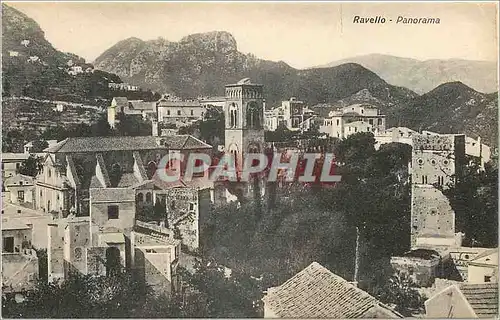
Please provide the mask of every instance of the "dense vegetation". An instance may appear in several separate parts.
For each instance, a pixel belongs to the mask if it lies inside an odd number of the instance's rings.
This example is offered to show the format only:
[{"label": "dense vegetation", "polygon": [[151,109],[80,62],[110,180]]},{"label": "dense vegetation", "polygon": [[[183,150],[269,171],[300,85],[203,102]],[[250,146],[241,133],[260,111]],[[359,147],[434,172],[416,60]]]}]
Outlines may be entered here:
[{"label": "dense vegetation", "polygon": [[407,175],[407,166],[411,148],[402,144],[387,145],[376,152],[374,148],[374,140],[371,134],[352,135],[336,147],[337,160],[346,164],[337,169],[343,180],[333,188],[317,188],[296,184],[280,190],[275,206],[265,202],[261,213],[257,209],[257,201],[246,203],[239,208],[231,207],[214,210],[205,245],[206,253],[231,267],[238,267],[252,274],[273,273],[277,270],[276,279],[281,281],[296,273],[314,260],[347,279],[353,279],[356,227],[360,229],[362,239],[360,279],[366,287],[376,285],[392,273],[388,261],[390,256],[402,253],[409,247],[410,196]]}]

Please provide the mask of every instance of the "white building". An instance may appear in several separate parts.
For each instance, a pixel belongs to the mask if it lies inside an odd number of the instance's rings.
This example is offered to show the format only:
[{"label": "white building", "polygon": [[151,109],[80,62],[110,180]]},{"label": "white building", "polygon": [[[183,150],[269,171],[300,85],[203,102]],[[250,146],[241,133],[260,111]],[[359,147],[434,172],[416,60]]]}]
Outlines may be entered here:
[{"label": "white building", "polygon": [[269,131],[274,131],[281,125],[286,126],[289,130],[296,131],[300,130],[305,131],[309,130],[313,122],[313,118],[315,117],[314,111],[306,107],[304,102],[297,100],[294,96],[288,100],[283,101],[281,106],[264,112],[264,121],[265,129]]},{"label": "white building", "polygon": [[325,133],[331,137],[334,137],[342,139],[352,134],[360,132],[371,132],[375,135],[381,132],[385,131],[386,117],[385,115],[380,114],[379,110],[368,104],[354,104],[343,108],[340,110],[335,110],[330,112],[328,117],[323,121],[323,125],[320,126],[320,132]]},{"label": "white building", "polygon": [[19,56],[19,52],[17,51],[9,51],[9,56],[12,57],[17,57]]},{"label": "white building", "polygon": [[194,121],[203,119],[206,110],[205,106],[198,101],[183,101],[173,100],[166,96],[164,96],[156,103],[157,109],[157,116],[158,122],[169,123],[181,123],[188,124]]}]

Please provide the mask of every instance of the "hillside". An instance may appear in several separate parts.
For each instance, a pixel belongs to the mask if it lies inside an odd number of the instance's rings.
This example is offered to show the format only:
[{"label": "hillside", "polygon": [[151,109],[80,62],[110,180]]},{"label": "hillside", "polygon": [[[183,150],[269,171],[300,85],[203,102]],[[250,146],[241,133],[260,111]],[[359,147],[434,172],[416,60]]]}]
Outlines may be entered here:
[{"label": "hillside", "polygon": [[420,129],[434,131],[442,133],[465,133],[470,136],[475,138],[479,136],[488,144],[493,147],[497,146],[498,142],[498,97],[497,93],[489,94],[484,94],[476,91],[460,82],[450,82],[439,86],[427,93],[414,99],[410,102],[397,109],[393,109],[388,115],[388,124],[406,126],[416,130]]},{"label": "hillside", "polygon": [[371,70],[392,85],[401,86],[408,88],[420,94],[426,93],[436,87],[443,83],[450,82],[459,81],[480,92],[489,93],[498,91],[497,66],[496,62],[453,59],[443,60],[435,59],[423,61],[412,59],[379,54],[370,54],[341,60],[332,62],[321,67],[327,68],[347,63],[357,63]]},{"label": "hillside", "polygon": [[46,40],[44,32],[35,21],[19,11],[2,3],[2,46],[3,96],[26,96],[53,100],[82,101],[92,100],[94,98],[105,98],[109,95],[108,82],[121,82],[120,78],[113,74],[101,71],[86,72],[76,75],[68,74],[69,65],[80,66],[84,70],[93,68],[91,64],[86,63],[84,59],[73,54],[58,51]]},{"label": "hillside", "polygon": [[164,39],[145,41],[135,38],[131,38],[121,41],[101,54],[94,62],[96,68],[117,74],[128,81],[156,90],[173,93],[179,97],[190,98],[205,95],[223,95],[224,85],[236,82],[242,78],[249,77],[255,82],[263,84],[268,106],[273,106],[283,99],[293,96],[297,96],[311,104],[334,101],[350,96],[364,89],[368,89],[373,95],[394,105],[415,96],[410,90],[391,86],[374,73],[357,64],[346,64],[330,68],[298,70],[282,62],[276,62],[259,59],[251,54],[244,54],[238,51],[236,39],[229,33],[222,31],[210,32],[190,35],[177,42],[171,42]]}]

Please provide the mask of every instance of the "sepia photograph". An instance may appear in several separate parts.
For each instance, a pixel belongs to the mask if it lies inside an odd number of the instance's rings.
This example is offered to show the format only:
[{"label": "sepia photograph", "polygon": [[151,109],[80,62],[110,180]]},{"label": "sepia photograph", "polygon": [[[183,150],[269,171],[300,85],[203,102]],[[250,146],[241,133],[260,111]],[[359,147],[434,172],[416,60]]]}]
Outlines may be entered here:
[{"label": "sepia photograph", "polygon": [[2,1],[1,18],[2,252],[1,257],[2,319],[80,318],[252,318],[317,319],[474,318],[499,319],[498,180],[499,3],[495,1],[443,2],[239,1]]}]

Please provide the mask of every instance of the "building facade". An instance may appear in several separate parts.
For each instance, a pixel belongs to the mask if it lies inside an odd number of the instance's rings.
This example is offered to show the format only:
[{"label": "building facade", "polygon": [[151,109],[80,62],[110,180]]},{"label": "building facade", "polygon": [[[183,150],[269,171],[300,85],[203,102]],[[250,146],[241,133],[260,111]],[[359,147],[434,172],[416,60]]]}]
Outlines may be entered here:
[{"label": "building facade", "polygon": [[443,135],[437,136],[417,135],[413,136],[412,169],[411,242],[412,248],[461,247],[461,238],[455,234],[455,214],[447,198],[439,188],[446,188],[455,182],[456,174],[460,174],[465,162],[465,135]]},{"label": "building facade", "polygon": [[381,132],[385,131],[386,117],[379,112],[379,110],[368,104],[354,104],[343,108],[340,110],[335,110],[330,112],[328,117],[324,119],[323,123],[320,127],[320,132],[326,134],[331,137],[342,139],[359,132],[370,132],[375,135]]},{"label": "building facade", "polygon": [[249,152],[262,152],[264,145],[264,107],[263,86],[258,84],[253,84],[247,77],[234,84],[226,85],[225,89],[226,95],[225,116],[225,152],[233,155],[237,166],[241,167],[243,159],[243,154]]}]

